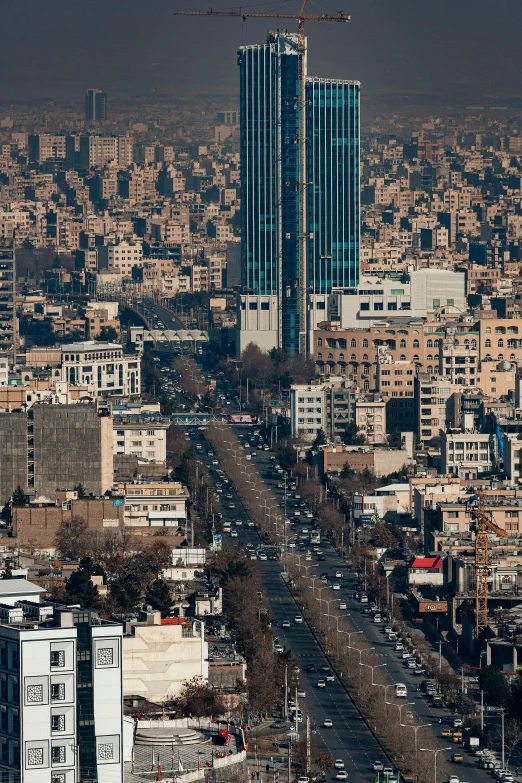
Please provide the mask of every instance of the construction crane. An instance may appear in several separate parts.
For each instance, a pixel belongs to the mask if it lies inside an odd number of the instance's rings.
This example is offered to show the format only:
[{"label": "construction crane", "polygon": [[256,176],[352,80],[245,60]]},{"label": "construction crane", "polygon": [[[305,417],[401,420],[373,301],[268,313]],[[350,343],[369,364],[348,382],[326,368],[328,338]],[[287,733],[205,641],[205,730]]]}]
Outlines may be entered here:
[{"label": "construction crane", "polygon": [[286,13],[254,12],[239,10],[222,11],[211,8],[204,10],[173,11],[175,15],[199,16],[236,17],[246,21],[251,18],[293,19],[297,21],[298,91],[297,101],[298,113],[298,136],[297,141],[299,149],[298,162],[298,181],[295,186],[298,196],[298,242],[299,278],[297,282],[299,297],[299,353],[307,353],[307,295],[308,285],[307,242],[309,235],[307,230],[306,177],[306,112],[305,108],[306,96],[305,92],[306,88],[305,56],[306,52],[305,23],[310,22],[314,23],[327,22],[346,23],[350,21],[350,15],[340,12],[336,14],[323,13],[316,15],[307,15],[305,12],[308,0],[304,0],[298,13]]},{"label": "construction crane", "polygon": [[475,618],[476,638],[478,638],[481,632],[487,628],[488,620],[487,600],[488,596],[488,571],[489,567],[488,534],[493,533],[502,538],[508,538],[507,532],[495,524],[488,514],[484,510],[484,496],[480,492],[468,501],[472,518],[476,523],[475,538],[475,577],[476,581],[475,592]]}]

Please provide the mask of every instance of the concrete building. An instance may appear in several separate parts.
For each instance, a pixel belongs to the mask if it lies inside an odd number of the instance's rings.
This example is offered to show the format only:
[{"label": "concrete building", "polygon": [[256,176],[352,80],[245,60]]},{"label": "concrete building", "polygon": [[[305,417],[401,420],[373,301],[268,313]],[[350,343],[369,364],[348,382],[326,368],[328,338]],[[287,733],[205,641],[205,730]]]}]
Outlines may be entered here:
[{"label": "concrete building", "polygon": [[122,482],[115,485],[116,494],[125,496],[124,514],[126,527],[185,527],[187,523],[187,507],[189,496],[185,487],[179,482],[138,482],[130,484]]},{"label": "concrete building", "polygon": [[310,385],[292,385],[290,392],[291,424],[292,437],[308,441],[313,441],[320,430],[326,431],[326,384]]},{"label": "concrete building", "polygon": [[0,773],[5,780],[31,782],[71,783],[90,780],[107,783],[123,780],[122,625],[102,620],[88,610],[42,602],[38,599],[42,589],[22,579],[4,581],[0,586],[0,754]]},{"label": "concrete building", "polygon": [[237,296],[236,352],[239,357],[248,344],[255,343],[262,351],[268,351],[278,346],[279,323],[278,302],[277,296],[244,294]]},{"label": "concrete building", "polygon": [[374,448],[366,446],[345,446],[338,445],[324,447],[320,452],[320,469],[325,473],[339,473],[346,464],[354,471],[361,472],[368,470],[373,473],[379,478],[402,469],[412,460],[412,450],[405,448],[400,449],[380,448]]},{"label": "concrete building", "polygon": [[102,245],[97,248],[99,269],[106,269],[110,272],[119,272],[124,276],[131,277],[133,268],[141,268],[143,265],[143,252],[141,244],[126,242],[121,242],[117,244]]},{"label": "concrete building", "polygon": [[124,355],[122,346],[114,343],[91,341],[80,342],[62,345],[62,380],[74,385],[95,383],[97,396],[109,395],[126,396],[132,396],[140,393],[140,361],[135,355]]},{"label": "concrete building", "polygon": [[481,475],[492,471],[494,455],[491,435],[479,433],[472,429],[462,430],[450,430],[441,432],[441,471],[443,475],[452,474],[466,480],[475,479]]},{"label": "concrete building", "polygon": [[0,502],[6,502],[19,484],[29,494],[54,499],[57,489],[70,489],[81,483],[89,493],[99,496],[112,487],[113,478],[112,418],[99,414],[95,404],[51,405],[34,405],[27,413],[14,413],[0,414],[0,447],[2,455],[0,462]]},{"label": "concrete building", "polygon": [[159,463],[166,463],[166,433],[170,423],[166,420],[153,420],[147,419],[130,421],[117,416],[113,424],[113,436],[114,454],[129,454]]},{"label": "concrete building", "polygon": [[16,341],[16,331],[17,327],[16,314],[16,266],[15,243],[13,238],[2,238],[0,242],[0,352],[13,354],[13,364]]},{"label": "concrete building", "polygon": [[408,569],[408,585],[432,585],[441,586],[444,584],[443,559],[439,554],[433,557],[414,557]]},{"label": "concrete building", "polygon": [[420,440],[424,444],[434,438],[438,438],[444,429],[454,426],[455,418],[454,408],[455,404],[454,395],[455,389],[449,380],[442,376],[419,373],[414,380],[416,421],[415,422],[415,430]]},{"label": "concrete building", "polygon": [[107,119],[107,94],[99,89],[88,89],[85,94],[85,121],[88,123],[94,123],[105,122]]},{"label": "concrete building", "polygon": [[378,524],[383,521],[390,522],[396,521],[399,517],[410,513],[409,492],[409,484],[392,484],[376,489],[374,495],[354,495],[352,506],[353,519],[358,525],[373,524]]},{"label": "concrete building", "polygon": [[373,445],[382,445],[386,443],[386,402],[379,398],[361,397],[355,400],[355,423],[360,434],[364,436],[366,443]]},{"label": "concrete building", "polygon": [[123,685],[124,695],[143,698],[159,705],[179,695],[185,682],[195,677],[202,678],[203,682],[208,682],[208,645],[205,639],[203,622],[188,619],[172,618],[162,620],[159,612],[142,612],[138,621],[126,623],[123,639]]}]

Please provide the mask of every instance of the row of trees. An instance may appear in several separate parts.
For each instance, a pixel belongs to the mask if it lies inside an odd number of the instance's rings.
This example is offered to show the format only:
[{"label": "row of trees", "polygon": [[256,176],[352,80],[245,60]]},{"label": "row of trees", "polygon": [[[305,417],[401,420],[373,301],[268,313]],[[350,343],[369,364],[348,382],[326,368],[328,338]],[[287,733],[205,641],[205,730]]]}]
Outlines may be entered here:
[{"label": "row of trees", "polygon": [[[118,529],[90,530],[82,517],[73,517],[62,525],[56,535],[56,546],[58,554],[65,559],[79,560],[80,568],[71,575],[64,588],[55,592],[55,598],[81,604],[89,608],[122,613],[136,610],[144,602],[161,611],[166,616],[170,608],[170,590],[161,577],[162,570],[172,561],[172,544],[167,536],[155,536],[150,539],[128,536]],[[92,576],[102,576],[108,587],[108,595],[101,596],[96,585],[92,581]]]}]

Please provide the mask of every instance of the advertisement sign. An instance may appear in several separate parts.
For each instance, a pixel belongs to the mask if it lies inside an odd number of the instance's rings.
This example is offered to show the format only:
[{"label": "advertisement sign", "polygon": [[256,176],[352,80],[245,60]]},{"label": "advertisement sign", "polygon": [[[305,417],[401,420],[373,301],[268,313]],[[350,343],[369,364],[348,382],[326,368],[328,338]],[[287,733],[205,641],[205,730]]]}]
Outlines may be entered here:
[{"label": "advertisement sign", "polygon": [[216,552],[220,552],[222,548],[222,535],[220,534],[214,534],[213,537],[213,542],[212,547]]}]

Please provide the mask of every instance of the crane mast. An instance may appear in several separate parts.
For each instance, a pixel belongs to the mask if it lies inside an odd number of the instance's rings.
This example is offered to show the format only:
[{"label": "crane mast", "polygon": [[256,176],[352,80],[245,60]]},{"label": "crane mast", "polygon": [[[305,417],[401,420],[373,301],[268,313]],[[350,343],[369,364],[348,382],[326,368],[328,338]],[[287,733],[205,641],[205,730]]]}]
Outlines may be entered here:
[{"label": "crane mast", "polygon": [[508,534],[505,530],[496,525],[484,510],[484,498],[480,493],[474,500],[474,505],[470,507],[472,519],[476,522],[475,541],[475,621],[476,638],[487,628],[488,620],[488,610],[487,606],[488,596],[488,573],[489,567],[488,534],[493,533],[500,537],[507,538]]},{"label": "crane mast", "polygon": [[[297,23],[298,41],[297,45],[298,67],[297,121],[298,125],[298,170],[296,188],[298,199],[298,247],[299,279],[295,282],[298,288],[299,310],[299,353],[307,353],[308,315],[307,311],[308,277],[308,245],[309,235],[307,223],[306,131],[306,51],[305,22],[332,22],[345,23],[350,21],[350,15],[343,13],[310,15],[304,14],[308,0],[304,0],[299,13],[246,12],[241,9],[237,10],[223,11],[211,9],[201,10],[174,11],[174,15],[201,16],[236,17],[245,21],[251,18],[294,19]],[[281,305],[278,319],[281,323]]]}]

